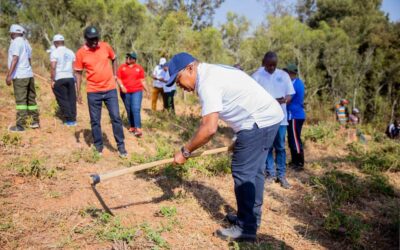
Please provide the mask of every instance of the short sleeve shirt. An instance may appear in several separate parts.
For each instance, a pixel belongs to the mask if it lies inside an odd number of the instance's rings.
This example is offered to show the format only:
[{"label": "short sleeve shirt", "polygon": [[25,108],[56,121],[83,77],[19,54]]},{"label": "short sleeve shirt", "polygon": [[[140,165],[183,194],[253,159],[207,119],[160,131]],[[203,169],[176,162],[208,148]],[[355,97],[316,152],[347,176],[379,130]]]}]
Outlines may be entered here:
[{"label": "short sleeve shirt", "polygon": [[94,49],[89,48],[85,45],[80,48],[76,53],[76,58],[74,66],[74,70],[81,71],[86,70],[87,86],[87,92],[99,92],[108,91],[116,88],[116,83],[114,78],[111,64],[111,60],[114,60],[116,56],[113,50],[109,44],[105,42],[99,42],[98,47]]},{"label": "short sleeve shirt", "polygon": [[277,101],[249,76],[242,71],[229,66],[201,63],[198,67],[198,76],[196,86],[196,91],[199,96],[202,108],[202,116],[215,112],[219,113],[219,118],[226,122],[236,132],[247,129],[251,129],[256,124],[261,128],[271,126],[280,123],[284,116],[282,111]]},{"label": "short sleeve shirt", "polygon": [[30,45],[29,43],[25,38],[21,37],[17,37],[11,41],[10,46],[8,52],[8,68],[12,67],[11,66],[11,63],[13,59],[13,56],[18,56],[18,61],[15,68],[14,72],[12,72],[12,76],[11,74],[12,79],[21,78],[28,78],[33,77],[33,72],[29,60],[30,59],[32,54],[32,50]]},{"label": "short sleeve shirt", "polygon": [[[264,69],[264,67],[260,67],[252,76],[254,80],[256,80],[274,99],[284,97],[288,95],[294,95],[295,93],[292,82],[288,74],[284,70],[277,69],[271,74]],[[281,124],[286,126],[288,125],[287,116],[287,110],[286,105],[284,102],[281,106],[284,113],[285,117]]]},{"label": "short sleeve shirt", "polygon": [[143,90],[143,86],[142,81],[145,77],[145,73],[144,70],[141,65],[137,64],[128,65],[124,63],[118,69],[118,70],[117,74],[119,79],[121,79],[122,83],[127,90],[127,93],[131,93]]},{"label": "short sleeve shirt", "polygon": [[75,60],[75,54],[69,49],[64,46],[59,46],[59,47],[53,50],[50,55],[50,61],[52,62],[56,62],[55,79],[56,80],[67,78],[73,78],[73,63]]},{"label": "short sleeve shirt", "polygon": [[[163,73],[164,71],[162,66],[158,65],[154,68],[153,72],[153,76],[155,76],[157,78],[161,78],[163,77]],[[158,80],[154,80],[153,82],[153,86],[157,88],[163,88],[164,83],[163,82]]]},{"label": "short sleeve shirt", "polygon": [[288,119],[288,120],[297,119],[304,119],[307,117],[306,116],[304,108],[304,102],[305,90],[304,83],[298,78],[296,78],[292,81],[294,89],[296,93],[292,96],[291,102],[287,105]]}]

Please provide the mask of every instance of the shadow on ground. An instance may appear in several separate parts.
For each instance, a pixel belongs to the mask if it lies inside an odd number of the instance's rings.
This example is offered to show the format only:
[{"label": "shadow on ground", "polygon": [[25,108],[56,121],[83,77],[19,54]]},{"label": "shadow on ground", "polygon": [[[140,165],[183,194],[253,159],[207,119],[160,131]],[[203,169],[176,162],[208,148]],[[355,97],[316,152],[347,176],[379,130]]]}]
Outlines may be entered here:
[{"label": "shadow on ground", "polygon": [[[90,129],[83,129],[76,131],[74,135],[75,135],[76,142],[79,143],[81,142],[81,134],[83,137],[84,141],[87,145],[87,146],[91,147],[92,144],[93,146],[93,139],[92,134]],[[117,152],[117,149],[111,145],[110,141],[108,138],[107,133],[106,135],[103,131],[102,136],[103,140],[103,144],[106,148],[112,152]]]}]

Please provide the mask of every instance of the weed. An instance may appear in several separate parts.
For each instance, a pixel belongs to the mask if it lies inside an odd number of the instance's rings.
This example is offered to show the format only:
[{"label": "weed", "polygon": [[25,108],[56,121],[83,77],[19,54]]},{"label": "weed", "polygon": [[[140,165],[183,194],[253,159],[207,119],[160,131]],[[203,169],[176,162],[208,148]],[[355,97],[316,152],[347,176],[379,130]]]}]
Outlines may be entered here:
[{"label": "weed", "polygon": [[395,194],[395,193],[392,186],[390,185],[387,177],[382,175],[383,174],[374,174],[368,177],[369,190],[374,193],[382,194],[388,196],[392,196],[392,198]]},{"label": "weed", "polygon": [[324,228],[328,231],[336,235],[343,235],[353,243],[358,243],[363,232],[368,229],[368,225],[362,222],[359,216],[355,216],[347,215],[337,209],[333,209],[328,215],[324,222]]},{"label": "weed", "polygon": [[303,133],[304,138],[306,141],[309,140],[315,142],[324,142],[335,137],[335,133],[338,129],[338,128],[337,124],[328,123],[324,122],[320,122],[316,125],[310,126],[304,128]]},{"label": "weed", "polygon": [[174,207],[170,207],[164,206],[160,208],[159,214],[161,215],[168,218],[174,217],[177,213],[177,209]]},{"label": "weed", "polygon": [[1,141],[1,145],[5,147],[14,146],[19,146],[21,143],[22,139],[21,135],[17,134],[14,134],[6,133],[4,134],[3,134],[0,141]]},{"label": "weed", "polygon": [[400,147],[395,142],[387,141],[383,143],[376,143],[371,145],[369,150],[363,150],[361,144],[353,143],[348,146],[349,153],[348,160],[356,163],[357,167],[361,169],[364,173],[371,174],[390,170],[395,172],[400,170]]},{"label": "weed", "polygon": [[93,148],[86,150],[82,151],[81,157],[85,162],[94,164],[94,163],[98,162],[101,158],[101,156],[99,152],[93,147]]},{"label": "weed", "polygon": [[342,203],[355,200],[359,195],[362,191],[359,183],[354,175],[334,170],[326,173],[323,177],[311,177],[311,183],[317,186],[321,191],[325,192],[330,203],[330,207],[339,207]]},{"label": "weed", "polygon": [[16,165],[16,169],[19,174],[23,176],[33,176],[37,178],[52,178],[56,176],[57,172],[58,171],[54,168],[49,168],[49,169],[44,166],[43,165],[42,161],[38,159],[32,159],[29,164],[18,164]]},{"label": "weed", "polygon": [[156,245],[155,247],[158,248],[158,247],[162,248],[166,248],[168,249],[170,248],[168,244],[165,240],[161,235],[159,230],[156,230],[150,227],[151,226],[147,223],[145,223],[140,226],[146,234],[146,237]]},{"label": "weed", "polygon": [[56,191],[52,191],[48,193],[48,197],[53,198],[57,198],[61,197],[61,193]]}]

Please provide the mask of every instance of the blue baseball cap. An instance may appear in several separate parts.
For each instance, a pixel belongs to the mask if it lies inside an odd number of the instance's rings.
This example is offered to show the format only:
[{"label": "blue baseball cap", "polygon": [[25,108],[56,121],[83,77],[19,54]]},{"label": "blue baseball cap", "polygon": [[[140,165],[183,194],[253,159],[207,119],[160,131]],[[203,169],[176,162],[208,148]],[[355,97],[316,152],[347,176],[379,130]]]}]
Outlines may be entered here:
[{"label": "blue baseball cap", "polygon": [[197,60],[196,58],[195,58],[191,55],[185,52],[181,52],[173,56],[169,62],[167,64],[169,68],[169,72],[170,78],[165,86],[169,87],[173,85],[175,83],[178,73],[191,63]]}]

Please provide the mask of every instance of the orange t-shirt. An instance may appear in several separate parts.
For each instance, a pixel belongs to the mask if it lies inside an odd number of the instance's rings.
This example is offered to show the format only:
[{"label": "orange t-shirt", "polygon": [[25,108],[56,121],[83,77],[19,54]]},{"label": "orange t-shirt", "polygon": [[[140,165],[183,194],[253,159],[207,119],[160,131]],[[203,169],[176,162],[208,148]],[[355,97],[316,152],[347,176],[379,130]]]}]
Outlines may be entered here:
[{"label": "orange t-shirt", "polygon": [[99,42],[97,48],[93,49],[90,48],[85,45],[80,48],[76,53],[76,58],[74,66],[74,70],[81,71],[86,70],[87,87],[86,85],[87,92],[99,92],[108,91],[116,88],[116,83],[113,74],[112,66],[110,60],[114,60],[116,56],[113,50],[109,44],[105,42]]},{"label": "orange t-shirt", "polygon": [[127,93],[132,93],[143,90],[143,86],[142,81],[145,77],[145,73],[143,67],[138,64],[126,65],[128,64],[124,63],[119,68],[117,72],[117,75],[119,79],[121,79],[122,83],[125,87],[127,91]]}]

